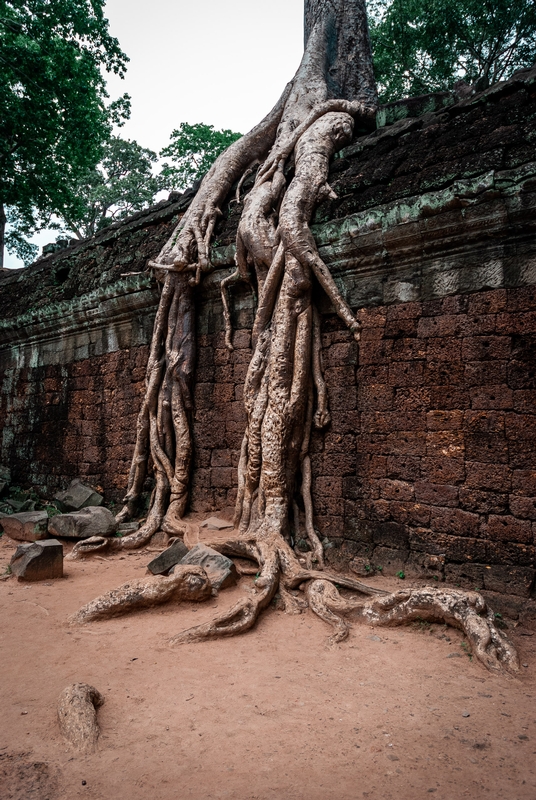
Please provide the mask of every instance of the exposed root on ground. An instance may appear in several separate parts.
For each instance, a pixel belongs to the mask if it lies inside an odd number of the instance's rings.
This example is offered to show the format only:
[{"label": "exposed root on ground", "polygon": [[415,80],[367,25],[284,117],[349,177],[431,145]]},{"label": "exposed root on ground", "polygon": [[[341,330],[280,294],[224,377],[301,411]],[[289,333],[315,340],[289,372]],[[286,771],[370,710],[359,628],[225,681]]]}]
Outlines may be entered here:
[{"label": "exposed root on ground", "polygon": [[[175,635],[169,642],[174,645],[232,636],[247,632],[277,595],[285,611],[292,614],[300,613],[308,607],[335,630],[328,643],[335,644],[347,638],[350,628],[346,614],[353,620],[375,626],[395,627],[415,620],[445,623],[461,630],[467,636],[474,656],[490,670],[519,671],[516,650],[504,634],[494,625],[494,616],[479,593],[445,588],[425,587],[398,591],[390,594],[349,577],[311,569],[299,562],[293,550],[281,536],[264,526],[255,537],[211,540],[207,545],[228,556],[245,559],[257,565],[257,575],[251,593],[239,600],[233,607],[211,620]],[[103,619],[168,602],[204,600],[212,595],[210,582],[204,570],[198,567],[177,566],[174,573],[167,577],[159,576],[130,582],[90,602],[69,620],[78,624]],[[337,587],[357,592],[357,596],[341,596]],[[298,595],[297,589],[303,590],[303,596]]]},{"label": "exposed root on ground", "polygon": [[212,587],[205,571],[201,567],[186,565],[177,565],[170,576],[155,576],[129,582],[102,595],[84,606],[70,618],[70,624],[82,624],[92,621],[105,619],[169,602],[194,601],[206,600],[212,593]]},{"label": "exposed root on ground", "polygon": [[445,623],[463,631],[471,645],[473,655],[490,670],[506,669],[516,673],[519,668],[517,653],[509,640],[495,625],[493,612],[488,608],[484,599],[480,593],[446,588],[424,587],[399,591],[363,602],[355,598],[343,598],[332,583],[322,580],[312,581],[307,590],[307,595],[311,609],[336,629],[331,641],[342,641],[348,634],[348,623],[339,615],[354,611],[353,618],[371,625],[389,627],[405,625],[414,620]]},{"label": "exposed root on ground", "polygon": [[[259,164],[254,184],[244,200],[236,241],[236,270],[221,281],[227,347],[232,348],[232,285],[244,280],[259,298],[252,333],[253,352],[243,391],[247,422],[240,453],[235,521],[239,536],[232,540],[213,542],[214,549],[253,561],[260,568],[253,593],[219,618],[174,637],[176,643],[237,634],[249,630],[277,592],[289,613],[300,611],[304,604],[293,592],[302,586],[309,607],[335,629],[332,641],[340,641],[348,634],[348,624],[341,614],[351,610],[374,624],[400,624],[419,615],[444,621],[464,629],[477,656],[488,668],[515,667],[515,652],[485,614],[484,600],[472,593],[430,589],[387,595],[350,578],[336,576],[325,570],[322,543],[314,526],[310,450],[311,428],[324,428],[330,420],[322,362],[319,314],[314,301],[314,290],[322,290],[357,342],[361,326],[318,251],[309,225],[316,207],[323,199],[337,197],[328,182],[330,159],[351,141],[355,124],[373,120],[377,104],[364,0],[306,0],[306,48],[300,67],[276,106],[265,120],[221,155],[206,175],[193,202],[157,258],[150,265],[163,286],[148,362],[145,397],[138,419],[137,439],[125,504],[118,518],[123,521],[134,513],[151,463],[156,483],[147,520],[137,533],[120,539],[95,538],[75,545],[72,559],[105,549],[112,551],[143,546],[158,529],[173,535],[183,535],[192,447],[190,430],[191,384],[194,361],[194,292],[203,275],[213,269],[210,260],[211,240],[221,208],[236,184],[235,197],[239,202],[245,178]],[[107,596],[106,609],[138,607],[145,595],[130,585]],[[368,601],[341,598],[337,585],[365,595],[383,595]],[[304,557],[295,546],[302,538],[300,517],[310,553]],[[85,615],[100,613],[99,599],[85,609]]]},{"label": "exposed root on ground", "polygon": [[58,705],[58,717],[61,733],[76,749],[88,754],[95,751],[99,735],[99,729],[96,709],[103,705],[105,699],[95,687],[84,683],[76,683],[65,688],[60,695]]}]

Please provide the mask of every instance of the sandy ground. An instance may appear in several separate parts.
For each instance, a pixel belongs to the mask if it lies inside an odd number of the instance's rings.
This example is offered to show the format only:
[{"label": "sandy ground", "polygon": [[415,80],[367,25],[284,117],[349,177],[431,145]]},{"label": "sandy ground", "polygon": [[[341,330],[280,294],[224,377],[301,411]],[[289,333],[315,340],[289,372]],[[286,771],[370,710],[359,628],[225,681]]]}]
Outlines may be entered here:
[{"label": "sandy ground", "polygon": [[[460,633],[440,626],[417,626],[388,630],[355,625],[348,641],[332,649],[325,646],[330,629],[310,612],[294,617],[270,608],[253,631],[234,639],[170,648],[168,637],[230,605],[252,585],[252,577],[205,604],[169,607],[73,629],[65,623],[68,616],[93,597],[132,578],[141,577],[154,553],[145,552],[65,564],[64,579],[25,585],[14,578],[1,582],[1,662],[0,791],[1,800],[173,800],[225,798],[236,800],[355,800],[481,799],[535,800],[536,796],[536,635],[518,630],[511,632],[523,664],[519,678],[490,674],[465,654]],[[73,681],[94,684],[107,698],[98,714],[101,731],[99,752],[88,757],[77,754],[60,736],[56,715],[58,695]],[[0,573],[8,562],[16,545],[4,535],[0,540]],[[394,589],[401,581],[379,577],[375,582]]]}]

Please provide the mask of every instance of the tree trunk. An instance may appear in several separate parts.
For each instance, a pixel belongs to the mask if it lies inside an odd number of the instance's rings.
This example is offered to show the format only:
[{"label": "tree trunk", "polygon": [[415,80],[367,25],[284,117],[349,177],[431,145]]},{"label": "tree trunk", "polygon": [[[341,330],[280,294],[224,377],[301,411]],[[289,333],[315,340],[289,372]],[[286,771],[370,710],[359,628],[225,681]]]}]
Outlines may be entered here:
[{"label": "tree trunk", "polygon": [[[151,458],[156,479],[154,499],[146,524],[131,538],[84,542],[79,553],[103,546],[119,549],[143,545],[159,527],[170,533],[182,533],[180,518],[185,511],[192,444],[189,424],[190,384],[193,369],[194,289],[205,272],[211,271],[210,244],[220,207],[234,185],[243,210],[237,233],[236,271],[221,282],[227,345],[232,350],[229,286],[240,280],[256,284],[259,301],[252,333],[254,351],[243,387],[247,422],[241,450],[235,520],[236,533],[225,543],[213,544],[228,555],[245,555],[259,565],[255,596],[240,601],[227,615],[176,637],[176,641],[231,635],[249,629],[278,590],[287,609],[295,612],[300,605],[290,590],[307,587],[308,604],[325,620],[345,626],[336,613],[335,582],[365,594],[383,594],[354,580],[324,573],[322,545],[314,528],[309,445],[312,425],[322,429],[330,420],[322,368],[319,314],[312,301],[312,284],[318,283],[357,341],[360,326],[318,253],[308,224],[319,200],[335,195],[327,182],[330,158],[351,141],[355,119],[367,124],[374,119],[377,103],[364,0],[305,0],[305,51],[299,69],[273,110],[261,124],[229,147],[208,171],[193,202],[152,266],[164,284],[147,369],[146,394],[138,420],[138,434],[125,506],[119,517],[125,520],[134,510]],[[299,494],[304,506],[304,530],[312,551],[305,557],[293,549],[300,529]],[[243,177],[259,165],[253,188],[244,197],[240,194]],[[323,596],[332,598],[331,606],[323,604]]]}]

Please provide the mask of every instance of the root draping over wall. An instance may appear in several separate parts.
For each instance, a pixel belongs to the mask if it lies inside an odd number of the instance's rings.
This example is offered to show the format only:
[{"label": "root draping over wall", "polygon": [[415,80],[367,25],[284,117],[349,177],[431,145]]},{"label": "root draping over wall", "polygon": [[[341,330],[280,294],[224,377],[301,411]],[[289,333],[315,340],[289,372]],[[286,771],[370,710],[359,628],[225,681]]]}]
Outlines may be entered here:
[{"label": "root draping over wall", "polygon": [[[247,421],[239,461],[235,531],[227,543],[216,545],[224,554],[246,557],[259,565],[255,592],[217,620],[175,637],[176,642],[235,634],[249,629],[278,590],[287,609],[295,611],[298,602],[290,590],[303,587],[308,606],[336,628],[335,639],[341,639],[348,628],[340,613],[353,608],[379,624],[398,624],[425,609],[428,616],[460,626],[473,641],[477,655],[490,667],[502,662],[513,668],[515,658],[485,613],[484,602],[459,592],[418,592],[353,603],[340,597],[334,583],[364,594],[384,594],[362,584],[324,572],[322,545],[314,527],[309,445],[312,427],[324,428],[330,420],[322,363],[319,314],[312,295],[315,283],[326,294],[337,314],[359,342],[360,325],[319,254],[309,226],[316,204],[335,195],[327,182],[330,159],[351,140],[356,122],[363,127],[374,120],[377,104],[364,0],[305,0],[306,42],[301,66],[272,111],[257,127],[229,147],[212,166],[173,235],[150,266],[163,285],[147,367],[146,392],[138,420],[137,438],[125,503],[118,519],[126,520],[134,513],[150,464],[157,482],[146,523],[134,535],[109,541],[90,540],[78,546],[75,555],[101,548],[123,549],[142,546],[158,529],[176,535],[182,532],[181,520],[187,505],[191,455],[192,376],[195,356],[195,288],[213,268],[210,261],[210,245],[223,202],[234,187],[239,202],[245,177],[256,171],[254,186],[244,198],[236,245],[236,271],[221,282],[228,348],[233,348],[229,287],[240,281],[250,285],[258,300],[252,335],[254,349],[243,391]],[[304,512],[304,529],[312,552],[300,560],[294,546],[300,523],[300,506]],[[130,603],[130,591],[117,590],[114,602]]]}]

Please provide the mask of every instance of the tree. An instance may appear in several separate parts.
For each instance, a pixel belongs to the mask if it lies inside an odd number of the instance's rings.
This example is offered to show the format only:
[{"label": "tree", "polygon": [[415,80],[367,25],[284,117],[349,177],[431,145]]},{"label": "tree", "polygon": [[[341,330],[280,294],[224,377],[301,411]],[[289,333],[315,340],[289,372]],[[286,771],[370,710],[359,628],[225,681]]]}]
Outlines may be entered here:
[{"label": "tree", "polygon": [[536,58],[536,4],[531,0],[376,0],[372,4],[372,19],[371,32],[375,72],[383,101],[435,91],[451,89],[456,81],[463,80],[481,90],[495,82],[508,77],[517,69],[531,66]]},{"label": "tree", "polygon": [[204,176],[208,171],[218,156],[222,153],[235,141],[242,135],[227,129],[215,130],[213,126],[200,123],[192,125],[185,123],[181,123],[178,129],[172,131],[170,144],[161,151],[160,157],[172,159],[172,163],[163,163],[161,172],[162,180],[169,189],[183,190]]},{"label": "tree", "polygon": [[80,239],[92,236],[99,230],[115,221],[150,205],[161,186],[160,178],[152,173],[152,166],[157,160],[156,153],[140,146],[137,142],[113,137],[105,144],[104,156],[99,164],[85,175],[80,184],[72,187],[72,198],[70,204],[55,211],[67,230],[72,232]]},{"label": "tree", "polygon": [[[330,157],[351,140],[356,117],[361,125],[374,120],[377,103],[364,0],[305,0],[305,52],[297,72],[273,110],[253,130],[233,143],[214,163],[169,241],[151,265],[163,285],[147,366],[146,391],[138,419],[137,437],[124,507],[118,517],[121,521],[134,514],[151,459],[156,483],[148,518],[136,533],[121,539],[92,538],[74,546],[74,558],[105,548],[120,550],[142,546],[158,529],[181,537],[186,530],[180,519],[186,510],[192,449],[190,419],[195,346],[195,288],[205,274],[211,272],[210,242],[222,203],[235,185],[235,195],[241,191],[244,176],[259,164],[252,190],[239,196],[243,209],[237,233],[236,272],[222,280],[228,348],[233,346],[227,287],[239,280],[257,284],[258,304],[252,332],[253,352],[243,390],[247,421],[238,469],[235,533],[211,543],[219,552],[252,560],[258,571],[254,591],[220,617],[177,635],[172,641],[183,642],[237,634],[250,629],[277,593],[289,613],[307,605],[334,628],[333,642],[343,640],[349,631],[343,613],[353,609],[372,624],[399,624],[413,618],[441,619],[464,629],[472,642],[475,653],[489,668],[516,667],[515,652],[496,628],[480,594],[430,588],[387,594],[324,568],[322,545],[314,528],[309,445],[312,427],[325,428],[330,419],[322,367],[319,314],[312,296],[313,282],[317,282],[358,341],[360,326],[318,253],[309,225],[317,201],[333,193],[327,182]],[[91,604],[110,616],[127,609],[125,602],[132,593],[124,587]],[[294,550],[290,533],[301,525],[297,500],[301,494],[304,510],[304,529],[312,550],[308,558]],[[338,585],[376,597],[369,600],[341,597]],[[157,593],[153,579],[135,591],[149,602]],[[306,597],[300,601],[291,591],[302,588]],[[179,578],[189,584],[194,578],[188,571]]]},{"label": "tree", "polygon": [[72,201],[72,187],[101,160],[103,144],[109,137],[112,123],[121,121],[128,113],[128,95],[113,103],[109,103],[102,69],[123,76],[128,59],[108,31],[108,23],[103,14],[104,0],[0,0],[0,191],[0,267],[3,262],[4,231],[7,207],[9,219],[15,218],[17,234],[7,241],[10,248],[15,248],[23,233],[47,221],[50,215]]}]

